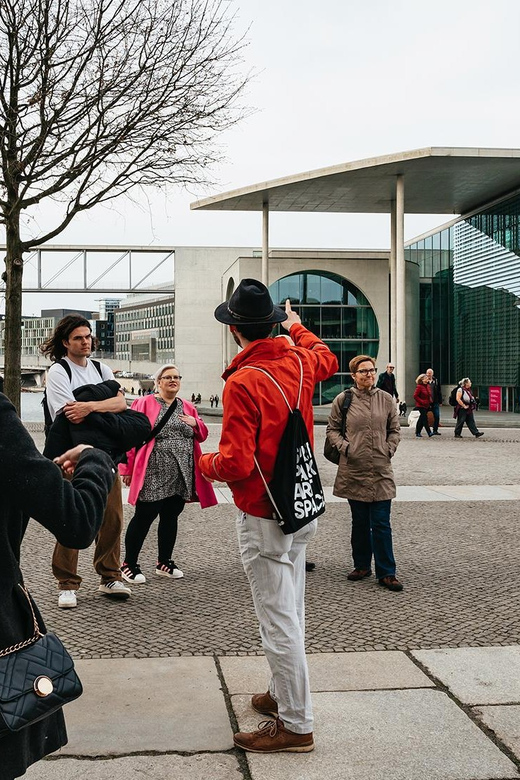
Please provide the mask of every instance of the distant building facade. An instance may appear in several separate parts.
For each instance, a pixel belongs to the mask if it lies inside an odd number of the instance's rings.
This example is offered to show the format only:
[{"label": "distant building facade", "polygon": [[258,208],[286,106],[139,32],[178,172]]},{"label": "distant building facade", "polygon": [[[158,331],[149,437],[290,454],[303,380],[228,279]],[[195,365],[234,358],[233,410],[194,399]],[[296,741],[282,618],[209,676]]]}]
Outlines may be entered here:
[{"label": "distant building facade", "polygon": [[[41,313],[40,317],[34,316],[27,317],[27,316],[22,317],[22,358],[29,356],[36,357],[40,355],[39,347],[45,340],[51,336],[59,320],[68,314],[74,313],[78,313],[90,321],[94,318],[92,311],[86,311],[74,309],[43,309]],[[5,323],[5,319],[0,320],[0,355],[4,355]]]},{"label": "distant building facade", "polygon": [[127,362],[136,361],[163,364],[173,361],[175,356],[175,296],[160,294],[160,285],[156,293],[131,296],[121,301],[119,308],[114,311],[114,345],[115,359]]},{"label": "distant building facade", "polygon": [[98,343],[96,352],[99,357],[109,358],[113,358],[115,353],[114,337],[115,331],[115,311],[119,308],[122,298],[107,298],[105,299],[99,299],[99,318],[95,322],[95,333]]}]

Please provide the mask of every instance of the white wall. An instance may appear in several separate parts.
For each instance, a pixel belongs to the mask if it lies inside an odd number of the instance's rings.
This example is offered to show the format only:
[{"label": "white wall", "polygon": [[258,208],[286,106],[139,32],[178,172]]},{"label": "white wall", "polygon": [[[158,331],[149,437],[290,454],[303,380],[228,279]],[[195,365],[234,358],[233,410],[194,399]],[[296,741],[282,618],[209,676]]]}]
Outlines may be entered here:
[{"label": "white wall", "polygon": [[[206,401],[212,393],[222,394],[221,374],[237,350],[227,327],[219,324],[214,318],[214,310],[243,279],[248,277],[261,278],[261,260],[258,248],[176,247],[175,268],[175,346],[176,362],[183,376],[182,393],[185,398],[199,392]],[[380,343],[377,359],[378,367],[383,370],[389,359],[389,257],[388,251],[350,250],[271,250],[269,264],[269,284],[294,272],[316,270],[329,271],[340,275],[358,287],[370,302],[378,322]],[[418,368],[419,348],[419,269],[415,264],[407,263],[406,301],[408,369],[406,378],[399,377],[399,367],[396,365],[396,376],[401,395],[411,402]]]},{"label": "white wall", "polygon": [[222,394],[222,341],[224,328],[214,318],[214,309],[227,298],[224,280],[227,271],[240,255],[252,255],[253,248],[227,247],[175,247],[175,360],[183,376],[181,395],[188,398],[194,393],[200,393],[205,401],[214,393]]}]

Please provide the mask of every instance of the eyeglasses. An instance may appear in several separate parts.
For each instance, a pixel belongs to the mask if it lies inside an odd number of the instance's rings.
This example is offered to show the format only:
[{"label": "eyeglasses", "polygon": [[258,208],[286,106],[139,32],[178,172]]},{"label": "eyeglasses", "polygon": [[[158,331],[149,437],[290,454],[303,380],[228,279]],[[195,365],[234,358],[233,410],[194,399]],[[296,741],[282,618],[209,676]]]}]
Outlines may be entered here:
[{"label": "eyeglasses", "polygon": [[389,370],[394,370],[395,367],[390,365],[388,367]]},{"label": "eyeglasses", "polygon": [[375,375],[377,372],[377,368],[373,367],[375,368],[367,369],[360,369],[355,372],[355,373],[359,373],[363,375],[364,376],[371,375]]},{"label": "eyeglasses", "polygon": [[178,375],[162,375],[159,380],[172,381],[178,381],[182,379],[182,376]]}]

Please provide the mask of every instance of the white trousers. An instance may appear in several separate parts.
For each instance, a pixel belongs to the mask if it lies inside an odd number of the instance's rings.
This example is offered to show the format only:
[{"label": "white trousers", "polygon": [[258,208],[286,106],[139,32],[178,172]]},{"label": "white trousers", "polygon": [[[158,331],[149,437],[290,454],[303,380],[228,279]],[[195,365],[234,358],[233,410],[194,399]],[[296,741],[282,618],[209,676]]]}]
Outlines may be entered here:
[{"label": "white trousers", "polygon": [[317,519],[294,534],[284,535],[275,520],[268,518],[261,518],[240,512],[236,522],[241,557],[245,572],[250,584],[262,642],[272,675],[268,690],[278,704],[279,716],[287,728],[294,733],[304,734],[313,731],[313,716],[307,664],[305,653],[305,557],[306,545],[316,535]]}]

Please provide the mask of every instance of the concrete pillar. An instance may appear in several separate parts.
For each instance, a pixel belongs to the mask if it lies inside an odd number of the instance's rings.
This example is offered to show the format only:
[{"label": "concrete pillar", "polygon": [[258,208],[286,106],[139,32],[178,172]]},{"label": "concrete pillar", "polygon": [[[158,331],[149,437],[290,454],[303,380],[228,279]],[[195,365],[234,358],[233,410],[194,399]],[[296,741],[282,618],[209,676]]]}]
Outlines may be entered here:
[{"label": "concrete pillar", "polygon": [[396,266],[396,345],[395,368],[397,386],[400,391],[400,400],[406,400],[406,383],[407,372],[406,359],[406,280],[404,250],[404,175],[396,175],[395,223],[395,244]]},{"label": "concrete pillar", "polygon": [[269,284],[268,262],[269,252],[269,206],[268,202],[264,202],[262,212],[262,276],[261,280],[267,287]]},{"label": "concrete pillar", "polygon": [[397,313],[396,290],[397,283],[396,264],[396,205],[394,199],[391,204],[391,240],[390,263],[390,315],[389,319],[390,333],[390,350],[389,359],[395,363],[396,359],[397,327]]}]

